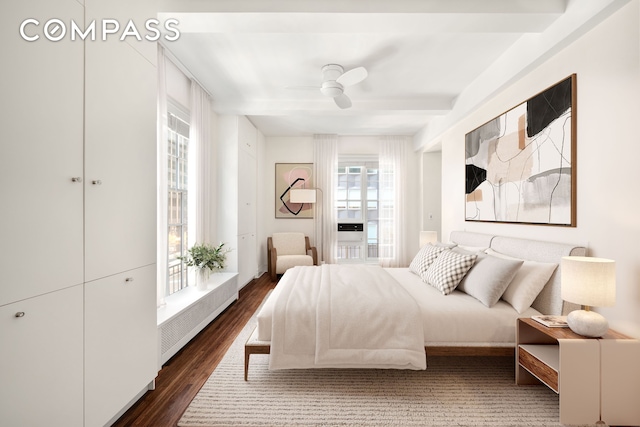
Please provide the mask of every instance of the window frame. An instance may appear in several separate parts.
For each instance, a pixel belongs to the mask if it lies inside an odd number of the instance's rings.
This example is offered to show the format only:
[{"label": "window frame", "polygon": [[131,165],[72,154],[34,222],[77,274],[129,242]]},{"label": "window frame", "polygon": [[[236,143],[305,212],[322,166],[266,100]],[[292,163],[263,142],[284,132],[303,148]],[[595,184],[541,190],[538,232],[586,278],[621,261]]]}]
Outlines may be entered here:
[{"label": "window frame", "polygon": [[[190,169],[189,160],[190,154],[189,145],[190,113],[174,101],[168,98],[167,103],[167,184],[165,195],[167,199],[167,249],[166,257],[167,261],[167,272],[165,287],[165,297],[173,294],[189,286],[189,279],[188,268],[185,262],[176,257],[186,255],[189,245],[189,203]],[[179,229],[179,243],[180,247],[178,252],[173,251],[171,241],[176,234],[170,231],[175,227]],[[178,196],[179,203],[172,204],[172,195]],[[172,215],[172,208],[177,209],[176,215]],[[175,120],[175,128],[172,128],[172,120]],[[178,217],[180,221],[172,221]],[[177,285],[174,281],[177,276]]]},{"label": "window frame", "polygon": [[[379,185],[379,164],[377,156],[363,157],[345,157],[341,156],[338,163],[338,168],[336,172],[335,209],[334,214],[338,223],[362,223],[364,228],[363,241],[357,245],[349,244],[349,241],[342,240],[338,231],[336,257],[338,263],[349,263],[353,262],[376,263],[378,259],[378,247],[380,243],[378,215],[380,203],[379,198],[380,194]],[[352,196],[349,187],[350,181],[349,177],[350,173],[346,168],[361,168],[358,173],[359,189],[359,197],[356,201]],[[350,206],[354,207],[359,204],[358,214],[353,217],[340,217],[340,212],[345,210],[349,214]],[[375,186],[369,186],[371,175],[376,175]],[[372,224],[375,224],[374,231],[375,236],[371,236],[372,230]],[[375,203],[375,209],[369,209],[371,203]],[[341,184],[341,177],[344,173],[346,177]],[[376,197],[371,197],[374,190]],[[375,173],[370,173],[374,169]],[[348,243],[343,245],[341,242]]]}]

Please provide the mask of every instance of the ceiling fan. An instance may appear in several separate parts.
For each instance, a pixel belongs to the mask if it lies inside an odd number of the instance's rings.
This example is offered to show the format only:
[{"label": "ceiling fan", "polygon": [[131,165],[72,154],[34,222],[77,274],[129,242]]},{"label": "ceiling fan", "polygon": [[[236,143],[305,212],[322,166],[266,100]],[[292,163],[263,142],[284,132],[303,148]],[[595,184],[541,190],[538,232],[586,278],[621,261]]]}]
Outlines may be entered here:
[{"label": "ceiling fan", "polygon": [[[326,96],[333,98],[337,106],[342,109],[346,109],[351,107],[352,103],[350,99],[344,92],[344,88],[350,86],[357,84],[364,80],[368,75],[367,70],[363,67],[354,68],[345,72],[343,66],[336,64],[327,64],[321,68],[323,79],[322,84],[319,88],[321,93]],[[318,89],[318,87],[311,87],[314,89]]]}]

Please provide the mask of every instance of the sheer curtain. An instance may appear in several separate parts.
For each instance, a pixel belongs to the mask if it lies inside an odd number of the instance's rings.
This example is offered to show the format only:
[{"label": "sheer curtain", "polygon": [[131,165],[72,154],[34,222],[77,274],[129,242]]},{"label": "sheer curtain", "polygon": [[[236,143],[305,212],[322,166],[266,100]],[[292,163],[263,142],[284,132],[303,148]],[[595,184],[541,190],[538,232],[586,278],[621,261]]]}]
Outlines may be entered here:
[{"label": "sheer curtain", "polygon": [[336,172],[338,164],[337,143],[337,135],[314,135],[313,139],[314,147],[314,161],[316,180],[315,186],[318,190],[318,199],[320,203],[316,205],[316,213],[314,221],[316,240],[315,245],[319,252],[319,261],[323,261],[327,263],[336,263],[337,236],[337,225],[335,214],[334,192]]},{"label": "sheer curtain", "polygon": [[379,263],[385,267],[403,267],[407,264],[405,244],[406,238],[405,225],[407,221],[404,214],[406,212],[405,199],[403,191],[406,187],[407,157],[409,138],[401,136],[383,136],[380,141],[379,162]]},{"label": "sheer curtain", "polygon": [[207,92],[195,81],[191,79],[190,108],[190,129],[189,142],[191,147],[190,152],[194,154],[192,158],[195,171],[195,222],[189,222],[195,225],[195,233],[193,243],[210,243],[211,237],[210,211],[211,201],[211,173],[210,169],[211,157],[211,99]]},{"label": "sheer curtain", "polygon": [[158,76],[157,129],[157,241],[157,303],[158,307],[164,304],[165,289],[167,281],[168,262],[167,258],[168,248],[168,232],[167,228],[168,214],[168,205],[167,194],[168,176],[167,153],[168,149],[167,132],[167,104],[166,81],[165,58],[164,48],[158,42],[157,63]]}]

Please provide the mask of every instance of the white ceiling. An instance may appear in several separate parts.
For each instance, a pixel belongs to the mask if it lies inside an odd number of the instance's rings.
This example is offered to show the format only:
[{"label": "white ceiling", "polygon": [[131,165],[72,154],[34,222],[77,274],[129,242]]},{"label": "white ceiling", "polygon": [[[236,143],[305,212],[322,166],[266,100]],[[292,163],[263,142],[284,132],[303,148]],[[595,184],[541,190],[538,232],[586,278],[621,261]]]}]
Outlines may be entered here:
[{"label": "white ceiling", "polygon": [[[450,115],[460,97],[474,85],[482,84],[481,76],[488,74],[505,53],[524,48],[518,54],[523,63],[520,71],[549,53],[572,34],[581,31],[601,18],[603,9],[618,0],[581,0],[577,1],[555,0],[306,0],[286,1],[238,0],[167,0],[160,18],[178,18],[181,36],[177,42],[165,43],[166,48],[212,95],[216,112],[245,115],[267,136],[307,135],[317,133],[331,133],[345,135],[415,134],[424,129],[432,120]],[[370,73],[363,82],[344,89],[354,105],[343,111],[318,90],[294,89],[293,86],[319,86],[322,81],[321,66],[331,63],[341,64],[347,70],[362,65]],[[505,84],[511,76],[501,76],[498,84]],[[490,94],[497,87],[484,90]],[[545,48],[529,49],[540,44]],[[558,27],[570,28],[559,32]]]}]

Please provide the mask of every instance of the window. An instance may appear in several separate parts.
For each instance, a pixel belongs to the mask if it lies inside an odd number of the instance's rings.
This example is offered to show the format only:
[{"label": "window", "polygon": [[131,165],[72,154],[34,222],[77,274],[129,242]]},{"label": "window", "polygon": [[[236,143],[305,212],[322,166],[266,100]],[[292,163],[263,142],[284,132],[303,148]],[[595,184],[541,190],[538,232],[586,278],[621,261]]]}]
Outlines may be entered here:
[{"label": "window", "polygon": [[363,232],[338,232],[338,243],[337,258],[339,262],[375,262],[378,256],[379,232],[378,222],[379,188],[378,162],[354,161],[340,162],[337,177],[337,184],[335,200],[337,223],[363,224]]},{"label": "window", "polygon": [[186,255],[188,247],[188,188],[189,182],[188,178],[189,170],[189,117],[175,105],[169,104],[167,120],[168,152],[168,190],[167,194],[168,200],[168,266],[166,290],[165,294],[169,295],[188,286],[188,270],[185,262],[177,258]]}]

